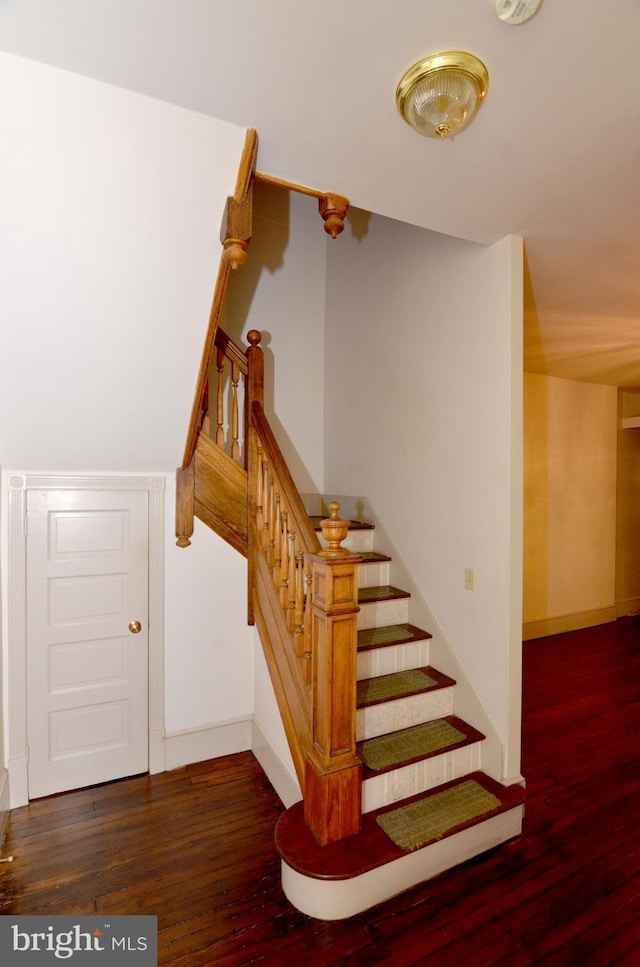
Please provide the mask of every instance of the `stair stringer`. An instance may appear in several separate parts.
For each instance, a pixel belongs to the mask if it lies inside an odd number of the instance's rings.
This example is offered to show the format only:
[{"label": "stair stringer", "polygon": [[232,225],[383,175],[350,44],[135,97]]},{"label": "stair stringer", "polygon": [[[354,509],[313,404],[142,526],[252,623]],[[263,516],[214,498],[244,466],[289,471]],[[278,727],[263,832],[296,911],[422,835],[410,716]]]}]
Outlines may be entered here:
[{"label": "stair stringer", "polygon": [[430,642],[430,663],[445,674],[456,680],[454,696],[454,714],[471,723],[486,736],[482,753],[482,770],[504,786],[525,783],[522,775],[504,776],[505,751],[503,743],[467,676],[464,669],[414,579],[400,551],[367,498],[344,495],[329,498],[322,495],[302,495],[307,509],[314,514],[328,514],[328,501],[335,499],[340,503],[340,515],[346,519],[365,520],[375,526],[375,548],[391,557],[390,570],[390,583],[410,592],[409,607],[409,620],[415,625],[428,629],[432,635]]},{"label": "stair stringer", "polygon": [[284,728],[300,788],[304,790],[305,762],[305,750],[311,748],[311,732],[310,709],[307,692],[291,648],[287,647],[289,632],[283,617],[264,558],[259,555],[255,576],[256,589],[253,598],[254,618],[274,693]]},{"label": "stair stringer", "polygon": [[245,557],[247,557],[247,472],[225,452],[204,434],[199,433],[194,457],[195,463],[195,515]]}]

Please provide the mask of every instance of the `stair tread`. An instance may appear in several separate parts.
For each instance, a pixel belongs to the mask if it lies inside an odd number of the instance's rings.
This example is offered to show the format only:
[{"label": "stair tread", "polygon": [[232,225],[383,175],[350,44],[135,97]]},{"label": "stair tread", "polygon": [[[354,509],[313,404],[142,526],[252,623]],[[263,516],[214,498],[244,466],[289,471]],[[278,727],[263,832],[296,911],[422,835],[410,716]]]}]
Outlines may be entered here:
[{"label": "stair tread", "polygon": [[415,641],[430,639],[432,634],[409,623],[400,623],[391,625],[362,630],[358,631],[358,650],[363,651],[383,647],[404,644]]},{"label": "stair tread", "polygon": [[404,729],[361,741],[357,743],[357,754],[363,762],[362,780],[451,751],[484,739],[485,735],[455,715],[449,715]]},{"label": "stair tread", "polygon": [[405,670],[372,678],[364,679],[357,683],[357,708],[363,708],[412,696],[455,685],[455,680],[430,666],[426,666],[422,668]]},{"label": "stair tread", "polygon": [[390,585],[370,587],[358,588],[358,602],[360,605],[387,601],[392,600],[407,598],[411,596],[409,592],[397,588]]},{"label": "stair tread", "polygon": [[358,556],[362,559],[361,564],[365,564],[386,563],[391,561],[391,557],[382,553],[373,551],[358,551]]},{"label": "stair tread", "polygon": [[517,785],[505,787],[481,772],[474,772],[406,800],[365,814],[362,819],[362,830],[355,835],[323,847],[319,846],[304,820],[304,806],[301,801],[286,811],[277,824],[275,838],[279,855],[293,870],[307,877],[325,880],[341,880],[355,877],[407,855],[415,850],[400,847],[386,834],[377,821],[378,817],[417,803],[427,802],[440,794],[470,781],[476,783],[498,800],[498,806],[474,819],[455,824],[426,841],[419,848],[423,849],[436,842],[522,804],[525,797],[524,789]]}]

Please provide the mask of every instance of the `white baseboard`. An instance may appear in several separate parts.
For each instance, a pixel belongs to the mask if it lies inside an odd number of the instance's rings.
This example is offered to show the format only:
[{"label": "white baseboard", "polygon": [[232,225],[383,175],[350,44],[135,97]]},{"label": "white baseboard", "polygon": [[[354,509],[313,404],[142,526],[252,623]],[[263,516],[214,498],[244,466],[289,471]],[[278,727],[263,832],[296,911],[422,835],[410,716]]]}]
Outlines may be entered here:
[{"label": "white baseboard", "polygon": [[603,608],[561,615],[523,623],[523,641],[554,635],[616,621],[618,616],[616,605]]},{"label": "white baseboard", "polygon": [[3,843],[9,816],[10,806],[9,783],[9,776],[7,768],[0,771],[0,848]]},{"label": "white baseboard", "polygon": [[260,764],[268,779],[286,808],[291,806],[302,799],[302,794],[296,776],[289,770],[259,726],[254,720],[252,724],[252,733],[251,750]]},{"label": "white baseboard", "polygon": [[214,723],[201,727],[165,733],[165,769],[169,770],[192,763],[222,756],[250,750],[252,745],[252,718],[248,717],[219,723]]},{"label": "white baseboard", "polygon": [[29,801],[28,792],[28,762],[26,757],[10,760],[9,759],[8,768],[9,775],[8,780],[10,799],[10,808],[13,809],[27,805]]},{"label": "white baseboard", "polygon": [[165,735],[163,730],[159,729],[150,731],[149,740],[149,772],[151,775],[164,772],[166,767],[165,762]]}]

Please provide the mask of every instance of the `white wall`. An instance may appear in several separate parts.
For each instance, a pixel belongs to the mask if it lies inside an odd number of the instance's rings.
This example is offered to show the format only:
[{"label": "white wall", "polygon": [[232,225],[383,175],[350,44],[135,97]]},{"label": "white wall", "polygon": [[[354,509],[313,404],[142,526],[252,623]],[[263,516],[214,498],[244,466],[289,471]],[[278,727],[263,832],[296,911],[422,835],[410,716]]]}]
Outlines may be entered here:
[{"label": "white wall", "polygon": [[[4,54],[0,56],[0,126],[3,142],[0,160],[2,222],[0,230],[0,462],[4,470],[79,473],[150,471],[167,477],[165,580],[166,727],[183,755],[189,733],[211,739],[211,726],[251,716],[253,701],[253,632],[246,627],[244,561],[215,535],[198,526],[193,547],[182,551],[173,546],[173,473],[181,460],[219,258],[219,227],[226,196],[233,191],[245,133],[243,129],[83,77]],[[3,584],[3,662],[6,668],[9,601]],[[8,541],[3,527],[1,550],[6,565]]]},{"label": "white wall", "polygon": [[[519,766],[521,453],[521,354],[522,256],[520,240],[508,239],[488,248],[445,237],[380,217],[355,212],[338,246],[329,250],[327,292],[326,384],[325,391],[325,492],[366,494],[389,534],[403,551],[407,565],[459,659],[513,761],[505,769],[515,774]],[[464,568],[475,568],[477,591],[464,590]]]},{"label": "white wall", "polygon": [[525,374],[525,443],[524,454],[525,482],[523,619],[527,638],[562,632],[615,619],[617,391],[615,387],[592,384],[535,374]]},{"label": "white wall", "polygon": [[[257,183],[254,193],[254,230],[247,263],[231,275],[227,300],[221,325],[234,338],[246,342],[246,333],[253,328],[262,331],[265,354],[265,410],[300,492],[321,492],[324,477],[325,297],[327,247],[341,244],[327,237],[315,199]],[[295,772],[259,641],[256,633],[255,720],[258,733],[252,747],[286,804],[300,798]]]},{"label": "white wall", "polygon": [[247,264],[231,274],[227,298],[221,325],[234,338],[246,342],[246,333],[252,328],[262,331],[265,356],[265,409],[298,487],[303,492],[321,491],[323,479],[324,342],[326,255],[328,241],[315,199],[258,183],[254,191],[254,226]]},{"label": "white wall", "polygon": [[0,156],[2,227],[0,234],[0,294],[2,317],[0,364],[0,412],[12,415],[0,423],[0,457],[5,467],[74,471],[126,469],[133,471],[175,467],[181,459],[219,257],[219,226],[226,196],[233,192],[245,130],[115,87],[6,54],[0,54],[0,127],[4,146]]}]

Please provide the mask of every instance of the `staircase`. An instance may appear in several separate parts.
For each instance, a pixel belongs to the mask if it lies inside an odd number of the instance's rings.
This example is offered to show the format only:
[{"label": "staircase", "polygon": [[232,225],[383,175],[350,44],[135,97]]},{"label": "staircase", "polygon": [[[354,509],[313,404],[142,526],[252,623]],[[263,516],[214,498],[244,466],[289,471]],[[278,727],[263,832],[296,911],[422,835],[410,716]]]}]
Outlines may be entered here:
[{"label": "staircase", "polygon": [[[258,631],[303,800],[283,815],[276,830],[284,893],[304,913],[327,921],[354,915],[515,835],[521,831],[524,793],[519,785],[504,786],[492,777],[501,776],[503,747],[452,653],[433,649],[459,683],[430,664],[430,634],[410,622],[410,594],[389,584],[390,558],[374,549],[374,530],[370,525],[353,523],[348,534],[336,501],[330,503],[330,519],[310,518],[264,409],[264,358],[259,330],[249,330],[245,350],[218,327],[230,269],[243,263],[252,230],[252,193],[257,147],[256,132],[248,132],[234,196],[228,199],[221,231],[223,249],[182,462],[176,477],[176,539],[179,547],[189,547],[196,516],[247,558],[247,619]],[[315,192],[320,210],[328,234],[339,235],[347,202],[343,197]],[[487,729],[487,738],[455,712],[463,710]]]},{"label": "staircase", "polygon": [[283,815],[276,829],[276,842],[282,862],[282,885],[289,900],[305,914],[328,921],[355,915],[386,899],[521,833],[524,793],[520,786],[505,787],[481,771],[484,734],[455,715],[455,681],[429,665],[429,633],[409,623],[410,594],[389,584],[390,558],[373,550],[375,532],[371,524],[350,523],[349,538],[342,544],[363,559],[358,569],[358,634],[356,735],[358,756],[362,761],[362,831],[325,847],[318,845],[305,821],[302,802],[293,806]]}]

